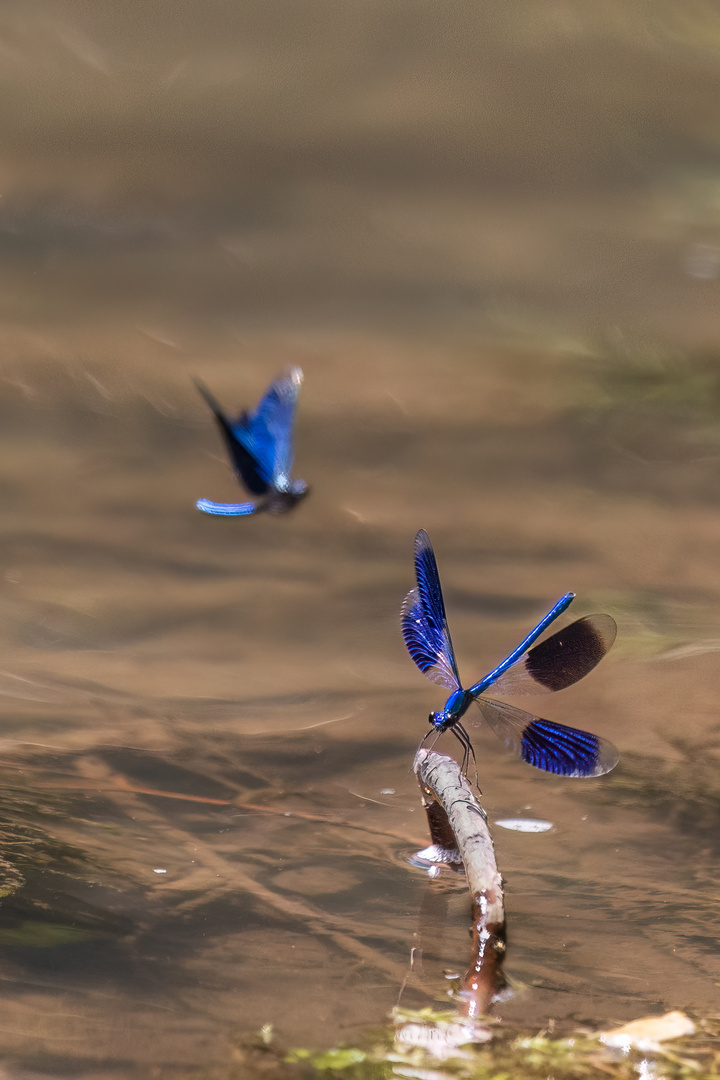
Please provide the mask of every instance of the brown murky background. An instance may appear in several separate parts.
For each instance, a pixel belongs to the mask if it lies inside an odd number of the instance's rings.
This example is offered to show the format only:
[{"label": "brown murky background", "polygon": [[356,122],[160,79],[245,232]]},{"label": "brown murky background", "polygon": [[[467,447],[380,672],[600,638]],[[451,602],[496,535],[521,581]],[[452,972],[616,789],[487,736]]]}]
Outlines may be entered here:
[{"label": "brown murky background", "polygon": [[[607,778],[585,782],[555,780],[512,760],[489,732],[475,734],[485,803],[492,818],[535,814],[555,823],[545,836],[495,831],[499,863],[507,880],[512,996],[496,1013],[519,1024],[606,1023],[665,1008],[717,1009],[720,685],[720,7],[704,0],[443,0],[256,0],[146,3],[7,0],[0,10],[0,428],[1,775],[0,1056],[10,1075],[94,1075],[227,1061],[235,1036],[271,1022],[287,1044],[327,1046],[357,1037],[395,1005],[446,1001],[442,969],[461,970],[469,958],[464,884],[431,882],[406,859],[427,837],[410,768],[429,711],[444,700],[403,653],[397,609],[412,580],[412,536],[423,525],[435,541],[462,673],[474,681],[505,654],[563,591],[578,591],[573,614],[609,610],[621,628],[615,650],[583,684],[540,703],[545,716],[603,733],[621,748],[621,766]],[[228,406],[253,405],[273,375],[291,362],[305,369],[296,436],[296,473],[312,484],[311,498],[287,518],[210,519],[194,510],[195,498],[237,499],[212,420],[190,381],[199,374]],[[424,970],[409,975],[409,952],[423,930]]]}]

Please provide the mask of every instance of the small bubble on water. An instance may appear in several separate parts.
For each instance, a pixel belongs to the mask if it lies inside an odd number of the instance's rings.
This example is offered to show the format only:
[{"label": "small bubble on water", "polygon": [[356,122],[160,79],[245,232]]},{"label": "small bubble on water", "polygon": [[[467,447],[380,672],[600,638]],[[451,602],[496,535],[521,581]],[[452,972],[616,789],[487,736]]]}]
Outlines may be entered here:
[{"label": "small bubble on water", "polygon": [[539,833],[549,831],[553,826],[552,822],[539,819],[517,818],[512,819],[500,819],[495,822],[496,825],[509,830],[527,833]]}]

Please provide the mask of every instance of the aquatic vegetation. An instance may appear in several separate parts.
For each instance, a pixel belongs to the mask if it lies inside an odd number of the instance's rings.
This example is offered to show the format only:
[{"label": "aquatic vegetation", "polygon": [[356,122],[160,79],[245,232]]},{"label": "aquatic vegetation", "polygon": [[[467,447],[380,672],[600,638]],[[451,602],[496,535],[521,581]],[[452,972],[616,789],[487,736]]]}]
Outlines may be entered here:
[{"label": "aquatic vegetation", "polygon": [[720,412],[720,376],[717,365],[717,356],[706,352],[692,353],[625,337],[616,332],[600,343],[588,358],[586,370],[596,378],[598,393],[595,404],[600,408],[620,407],[652,409],[655,415],[672,412],[679,414],[692,412],[717,417]]},{"label": "aquatic vegetation", "polygon": [[[554,1034],[552,1030],[529,1032],[489,1023],[486,1028],[487,1039],[451,1046],[443,1041],[457,1024],[457,1019],[445,1011],[395,1009],[395,1030],[388,1028],[362,1047],[342,1047],[320,1053],[298,1048],[285,1054],[276,1050],[278,1076],[285,1062],[302,1068],[300,1075],[340,1076],[360,1080],[399,1076],[439,1080],[452,1077],[474,1080],[572,1080],[635,1080],[652,1077],[656,1080],[705,1080],[718,1075],[720,1052],[717,1048],[718,1024],[716,1019],[700,1021],[694,1033],[676,1039],[671,1032],[652,1049],[629,1048],[622,1050],[604,1045],[598,1034],[585,1029]],[[396,1037],[409,1025],[427,1031],[426,1044],[410,1044]],[[656,1028],[662,1018],[647,1018]]]}]

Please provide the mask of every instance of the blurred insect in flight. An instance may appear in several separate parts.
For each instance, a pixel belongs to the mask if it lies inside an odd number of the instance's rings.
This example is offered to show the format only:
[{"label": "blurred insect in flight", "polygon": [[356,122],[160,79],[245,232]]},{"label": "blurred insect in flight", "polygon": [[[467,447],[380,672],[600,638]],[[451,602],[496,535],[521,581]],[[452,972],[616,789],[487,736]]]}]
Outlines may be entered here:
[{"label": "blurred insect in flight", "polygon": [[565,594],[531,632],[496,668],[468,689],[462,688],[448,627],[440,581],[432,545],[425,530],[417,532],[414,551],[417,586],[408,593],[401,610],[402,631],[406,646],[417,667],[430,679],[451,691],[442,711],[430,713],[431,730],[425,738],[451,730],[463,746],[463,769],[475,755],[468,733],[460,721],[474,701],[491,728],[510,749],[529,764],[548,772],[577,778],[603,775],[616,766],[619,756],[615,746],[594,734],[540,718],[511,705],[482,696],[491,687],[498,692],[513,695],[551,692],[567,688],[588,674],[610,649],[618,632],[614,619],[605,613],[583,617],[535,645],[542,632],[572,603],[575,593]]},{"label": "blurred insect in flight", "polygon": [[292,367],[274,380],[253,412],[244,411],[236,420],[230,419],[204,385],[196,380],[197,388],[213,412],[227,447],[233,469],[239,481],[258,500],[239,503],[219,503],[200,498],[195,505],[207,514],[229,516],[244,516],[265,511],[276,514],[290,511],[309,491],[304,480],[293,480],[290,475],[293,459],[292,432],[296,403],[303,376],[300,367]]}]

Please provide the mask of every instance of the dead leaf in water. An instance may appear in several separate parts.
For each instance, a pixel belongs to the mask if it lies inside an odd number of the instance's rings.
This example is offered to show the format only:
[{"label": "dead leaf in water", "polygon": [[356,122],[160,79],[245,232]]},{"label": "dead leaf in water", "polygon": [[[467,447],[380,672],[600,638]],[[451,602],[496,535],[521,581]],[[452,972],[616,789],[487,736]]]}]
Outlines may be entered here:
[{"label": "dead leaf in water", "polygon": [[609,1031],[599,1033],[598,1037],[604,1044],[627,1050],[633,1047],[642,1051],[656,1050],[659,1043],[695,1033],[695,1025],[686,1015],[678,1011],[673,1011],[659,1017],[650,1016],[636,1020]]}]

